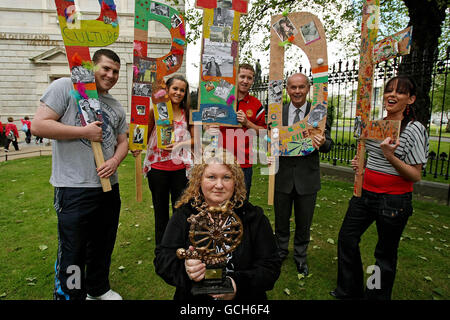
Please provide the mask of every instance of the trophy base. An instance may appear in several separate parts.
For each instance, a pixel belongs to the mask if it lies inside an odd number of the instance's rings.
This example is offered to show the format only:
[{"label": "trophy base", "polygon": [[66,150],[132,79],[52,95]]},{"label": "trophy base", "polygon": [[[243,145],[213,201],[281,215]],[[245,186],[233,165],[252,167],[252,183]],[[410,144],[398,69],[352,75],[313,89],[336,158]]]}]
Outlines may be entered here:
[{"label": "trophy base", "polygon": [[216,294],[233,293],[234,291],[230,278],[226,278],[220,281],[214,280],[209,280],[205,279],[197,283],[194,283],[191,292],[193,295],[208,294]]}]

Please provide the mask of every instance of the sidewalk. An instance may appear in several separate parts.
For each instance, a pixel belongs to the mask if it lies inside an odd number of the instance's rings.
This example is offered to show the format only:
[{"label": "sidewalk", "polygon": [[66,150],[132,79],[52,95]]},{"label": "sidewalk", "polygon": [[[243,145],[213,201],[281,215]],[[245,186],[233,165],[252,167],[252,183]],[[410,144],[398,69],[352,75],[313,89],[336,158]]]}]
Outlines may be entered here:
[{"label": "sidewalk", "polygon": [[[28,144],[23,140],[18,143],[19,147],[19,151],[15,151],[14,147],[11,143],[9,147],[9,152],[5,152],[3,147],[0,148],[0,162],[30,157],[45,155],[51,155],[52,149],[51,145],[46,145],[45,143],[36,144],[33,138],[32,141]],[[44,138],[44,142],[47,140]]]}]

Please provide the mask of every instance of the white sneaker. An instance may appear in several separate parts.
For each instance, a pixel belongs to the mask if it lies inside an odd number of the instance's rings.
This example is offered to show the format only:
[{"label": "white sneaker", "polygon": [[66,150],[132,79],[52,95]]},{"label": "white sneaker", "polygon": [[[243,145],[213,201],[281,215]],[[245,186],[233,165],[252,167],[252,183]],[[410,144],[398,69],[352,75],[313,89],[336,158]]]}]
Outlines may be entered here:
[{"label": "white sneaker", "polygon": [[94,297],[89,295],[89,294],[87,295],[86,300],[123,300],[123,298],[116,292],[110,289],[110,290],[105,293],[102,295]]}]

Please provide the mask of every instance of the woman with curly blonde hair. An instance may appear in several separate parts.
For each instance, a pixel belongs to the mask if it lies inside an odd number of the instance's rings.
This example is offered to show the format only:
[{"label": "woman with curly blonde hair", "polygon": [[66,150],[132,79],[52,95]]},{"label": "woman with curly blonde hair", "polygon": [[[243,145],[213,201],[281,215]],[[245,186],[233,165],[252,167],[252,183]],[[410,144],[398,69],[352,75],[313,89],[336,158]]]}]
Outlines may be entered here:
[{"label": "woman with curly blonde hair", "polygon": [[207,157],[203,163],[198,165],[194,166],[190,174],[190,178],[188,186],[174,207],[178,208],[192,200],[193,205],[200,206],[204,201],[201,189],[202,176],[207,166],[212,163],[222,164],[227,167],[231,174],[234,181],[234,193],[230,201],[233,203],[233,207],[238,208],[242,206],[246,197],[246,190],[243,172],[233,155],[225,150],[221,156],[223,157],[215,156]]},{"label": "woman with curly blonde hair", "polygon": [[[231,154],[225,151],[222,158],[220,154],[215,156],[204,158],[201,164],[197,164],[192,168],[190,181],[188,186],[175,206],[175,210],[168,224],[161,243],[156,247],[154,263],[156,273],[164,279],[167,283],[176,287],[174,300],[205,300],[212,299],[239,300],[252,299],[263,300],[267,299],[266,291],[272,289],[280,273],[281,261],[278,255],[272,228],[262,209],[246,201],[246,191],[242,169]],[[219,207],[231,203],[231,208],[241,221],[243,233],[241,241],[234,250],[226,256],[226,276],[230,279],[234,292],[225,294],[205,294],[193,295],[191,291],[194,283],[202,281],[205,277],[206,264],[200,260],[191,258],[184,260],[177,258],[176,251],[181,248],[189,250],[195,250],[189,238],[190,225],[188,218],[212,207]],[[223,248],[215,247],[219,252]]]}]

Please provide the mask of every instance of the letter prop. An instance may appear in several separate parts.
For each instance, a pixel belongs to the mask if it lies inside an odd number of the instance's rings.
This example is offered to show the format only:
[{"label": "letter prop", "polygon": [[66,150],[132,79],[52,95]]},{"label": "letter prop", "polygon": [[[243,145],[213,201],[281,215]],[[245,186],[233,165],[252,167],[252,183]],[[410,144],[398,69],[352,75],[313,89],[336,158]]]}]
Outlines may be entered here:
[{"label": "letter prop", "polygon": [[[328,80],[327,44],[324,30],[321,22],[315,15],[305,12],[294,13],[272,16],[271,42],[270,49],[269,96],[268,121],[272,140],[270,153],[274,156],[306,156],[315,150],[312,143],[312,136],[317,135],[322,135],[325,129],[327,112]],[[283,124],[282,105],[284,58],[285,45],[295,44],[306,53],[311,66],[313,77],[312,85],[313,91],[311,110],[304,119],[288,127],[286,120]],[[272,170],[269,175],[268,204],[272,206],[275,180],[275,174]],[[278,139],[278,146],[274,146],[273,142]]]},{"label": "letter prop", "polygon": [[237,120],[236,110],[237,102],[237,92],[236,83],[239,60],[239,38],[240,16],[247,13],[247,0],[196,0],[196,8],[203,8],[203,32],[198,102],[197,110],[191,110],[190,124],[212,124],[226,126],[240,126]]},{"label": "letter prop", "polygon": [[354,195],[360,198],[362,188],[364,169],[365,147],[365,139],[383,140],[388,137],[398,139],[400,132],[400,121],[388,120],[369,120],[372,96],[374,65],[378,63],[392,58],[401,55],[409,54],[410,51],[412,27],[406,29],[382,40],[376,43],[378,30],[379,12],[379,0],[367,0],[363,7],[363,15],[362,19],[360,59],[359,67],[356,114],[354,130],[354,135],[358,140],[357,153],[358,163],[358,167],[355,174],[354,185]]},{"label": "letter prop", "polygon": [[[74,0],[55,0],[60,28],[65,47],[70,69],[74,90],[70,93],[77,101],[80,120],[83,127],[94,121],[103,121],[94,75],[94,67],[90,56],[89,47],[101,47],[109,45],[115,42],[119,34],[119,29],[115,4],[113,0],[98,0],[101,10],[100,16],[95,20],[81,20],[80,14],[76,9]],[[104,160],[101,143],[91,141],[91,143],[97,167],[103,164]],[[112,190],[109,179],[102,178],[101,183],[104,192]]]},{"label": "letter prop", "polygon": [[[182,65],[184,52],[185,38],[184,18],[177,10],[167,5],[152,1],[142,0],[135,0],[134,48],[133,53],[134,58],[133,65],[133,86],[132,93],[129,144],[130,150],[146,150],[149,131],[150,98],[152,99],[157,139],[157,145],[161,150],[173,142],[173,116],[172,107],[165,84],[164,77],[176,72]],[[159,22],[170,31],[172,42],[170,52],[159,58],[147,58],[148,34],[148,26],[150,20]],[[140,155],[135,159],[136,169],[136,192],[138,202],[142,201],[142,180],[141,159]]]}]

